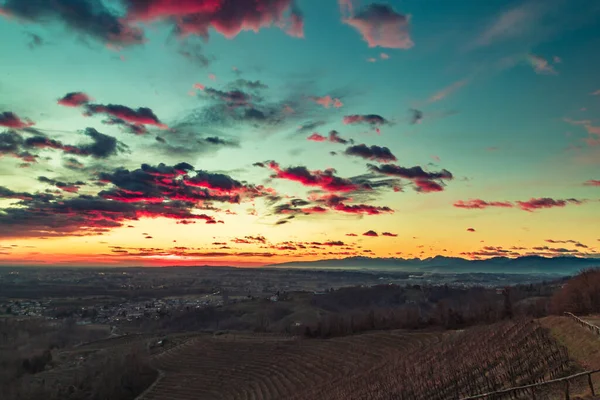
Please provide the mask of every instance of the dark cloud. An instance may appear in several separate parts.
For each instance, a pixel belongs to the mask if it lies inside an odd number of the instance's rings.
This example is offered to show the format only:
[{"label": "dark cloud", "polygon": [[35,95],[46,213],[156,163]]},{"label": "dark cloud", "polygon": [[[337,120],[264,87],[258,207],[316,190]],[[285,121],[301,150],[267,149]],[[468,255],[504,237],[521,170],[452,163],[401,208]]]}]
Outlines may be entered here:
[{"label": "dark cloud", "polygon": [[435,179],[445,179],[450,180],[454,178],[450,171],[444,169],[438,172],[425,172],[422,167],[416,166],[408,168],[394,165],[381,165],[383,166],[368,165],[370,170],[379,173],[391,176],[396,176],[408,179],[422,179],[426,180]]},{"label": "dark cloud", "polygon": [[79,107],[86,104],[90,102],[90,97],[86,94],[82,92],[72,92],[67,94],[63,97],[57,101],[58,104],[69,107]]},{"label": "dark cloud", "polygon": [[343,22],[353,27],[359,32],[370,47],[377,47],[403,49],[410,49],[414,44],[410,36],[410,18],[397,12],[390,6],[386,4],[373,3],[365,7],[358,13],[343,20]]},{"label": "dark cloud", "polygon": [[470,232],[475,232],[477,231],[473,228],[468,228],[467,231]]},{"label": "dark cloud", "polygon": [[24,141],[23,137],[16,132],[12,131],[8,131],[0,133],[0,157],[5,156],[10,156],[21,159],[26,162],[35,162],[37,157],[37,156],[24,149]]},{"label": "dark cloud", "polygon": [[65,192],[72,193],[77,193],[82,185],[85,185],[85,182],[79,181],[70,183],[48,178],[44,176],[39,176],[38,181],[54,186],[61,190]]},{"label": "dark cloud", "polygon": [[412,109],[410,110],[409,110],[411,115],[410,116],[410,123],[413,124],[419,124],[423,119],[424,115],[422,111],[416,109]]},{"label": "dark cloud", "polygon": [[395,237],[399,236],[398,235],[398,234],[388,232],[384,232],[383,231],[382,236]]},{"label": "dark cloud", "polygon": [[282,169],[279,164],[273,161],[269,161],[262,164],[276,173],[271,177],[299,182],[305,186],[314,187],[318,187],[326,191],[333,192],[346,192],[358,190],[361,187],[347,179],[335,176],[335,170],[329,169],[322,171],[309,171],[305,166],[290,167]]},{"label": "dark cloud", "polygon": [[34,33],[30,32],[25,32],[29,39],[28,46],[31,50],[43,46],[45,43],[44,39],[40,36]]},{"label": "dark cloud", "polygon": [[192,43],[189,41],[184,41],[181,45],[177,53],[184,57],[192,63],[197,66],[204,68],[208,67],[211,63],[211,59],[205,55],[203,49],[201,45],[197,43]]},{"label": "dark cloud", "polygon": [[190,0],[183,2],[174,2],[170,0],[124,0],[128,10],[128,18],[141,21],[165,20],[173,24],[177,32],[183,36],[193,34],[208,39],[211,28],[230,39],[236,36],[242,31],[250,30],[255,31],[274,25],[281,27],[291,36],[302,37],[302,16],[299,10],[294,7],[294,0],[255,0],[250,2],[246,0]]},{"label": "dark cloud", "polygon": [[347,125],[360,124],[365,124],[369,125],[379,133],[380,131],[380,126],[387,125],[391,123],[381,116],[374,114],[367,114],[365,115],[348,115],[343,117],[343,123]]},{"label": "dark cloud", "polygon": [[237,80],[231,83],[230,86],[238,88],[243,88],[245,89],[252,90],[267,89],[268,87],[269,86],[258,80],[254,81],[252,81],[244,79],[237,79]]},{"label": "dark cloud", "polygon": [[121,120],[133,125],[152,125],[164,129],[169,128],[164,124],[163,124],[150,108],[145,107],[141,107],[136,110],[122,105],[110,104],[106,105],[98,104],[85,104],[85,116],[91,116],[99,114],[104,114],[117,120]]},{"label": "dark cloud", "polygon": [[68,157],[63,160],[63,165],[68,169],[75,170],[79,170],[84,168],[84,163],[83,165],[80,161],[73,157]]},{"label": "dark cloud", "polygon": [[5,0],[4,4],[0,6],[0,16],[4,15],[17,18],[25,22],[44,24],[54,22],[60,22],[73,31],[84,36],[90,37],[104,43],[125,46],[143,43],[145,39],[142,30],[126,23],[122,16],[117,14],[102,1],[94,0],[55,0],[51,1],[45,0]]},{"label": "dark cloud", "polygon": [[172,166],[161,164],[155,167],[143,163],[141,168],[132,171],[122,168],[117,169],[111,173],[101,173],[98,178],[101,182],[113,184],[114,188],[100,192],[99,196],[108,199],[124,202],[140,202],[161,203],[165,201],[179,201],[195,203],[207,202],[221,202],[238,203],[247,198],[253,198],[266,195],[268,190],[261,186],[247,185],[235,180],[227,175],[202,171],[194,171],[192,166],[186,163],[182,163]]},{"label": "dark cloud", "polygon": [[378,233],[372,230],[370,230],[368,231],[363,233],[363,237],[364,236],[376,237],[380,235],[376,234]]},{"label": "dark cloud", "polygon": [[224,103],[228,105],[233,107],[238,106],[245,106],[249,104],[252,99],[252,96],[240,90],[222,91],[208,87],[203,90],[203,92],[206,96]]},{"label": "dark cloud", "polygon": [[538,209],[551,208],[558,207],[562,208],[569,204],[580,205],[586,202],[584,200],[572,199],[566,199],[538,198],[532,198],[526,201],[516,201],[518,207],[525,211],[534,211]]},{"label": "dark cloud", "polygon": [[385,147],[381,147],[376,145],[368,146],[364,144],[358,144],[360,145],[349,146],[345,151],[346,155],[361,157],[365,159],[372,160],[384,163],[390,162],[397,161],[397,158],[391,152],[389,148]]},{"label": "dark cloud", "polygon": [[381,174],[403,178],[411,180],[416,191],[426,193],[443,191],[444,189],[443,180],[452,180],[453,176],[450,171],[443,169],[438,172],[426,172],[421,166],[416,166],[408,168],[400,166],[387,164],[379,166],[368,164],[369,170]]},{"label": "dark cloud", "polygon": [[299,126],[296,131],[298,133],[308,133],[313,131],[319,127],[326,124],[326,122],[324,121],[310,121],[310,122],[303,123],[305,124]]},{"label": "dark cloud", "polygon": [[19,116],[12,112],[0,112],[0,126],[3,127],[15,129],[22,129],[30,127],[34,125],[34,123],[27,119],[21,119]]},{"label": "dark cloud", "polygon": [[92,143],[77,145],[71,145],[65,144],[60,141],[43,136],[36,135],[23,139],[18,133],[10,131],[0,134],[0,155],[11,155],[15,157],[20,158],[27,162],[35,162],[37,157],[33,152],[38,150],[49,149],[60,150],[68,154],[73,154],[83,156],[91,156],[95,158],[105,158],[123,152],[127,151],[127,146],[118,141],[114,137],[103,134],[92,128],[86,128],[82,133],[92,139]]}]

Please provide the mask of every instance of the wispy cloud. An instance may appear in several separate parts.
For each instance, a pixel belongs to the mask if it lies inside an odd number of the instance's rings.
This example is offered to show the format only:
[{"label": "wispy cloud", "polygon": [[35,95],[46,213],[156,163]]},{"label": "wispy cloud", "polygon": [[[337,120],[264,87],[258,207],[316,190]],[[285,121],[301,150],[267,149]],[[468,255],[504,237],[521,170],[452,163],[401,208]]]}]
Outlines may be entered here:
[{"label": "wispy cloud", "polygon": [[468,83],[468,79],[463,79],[452,84],[433,94],[428,100],[429,103],[440,101],[452,94],[464,86]]}]

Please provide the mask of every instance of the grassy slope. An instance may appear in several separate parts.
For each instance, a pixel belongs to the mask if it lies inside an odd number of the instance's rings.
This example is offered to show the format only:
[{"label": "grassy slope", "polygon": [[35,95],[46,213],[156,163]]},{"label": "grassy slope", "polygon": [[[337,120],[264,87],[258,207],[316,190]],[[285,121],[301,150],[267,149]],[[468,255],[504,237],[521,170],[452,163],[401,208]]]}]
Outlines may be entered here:
[{"label": "grassy slope", "polygon": [[[567,347],[571,358],[579,364],[586,370],[600,369],[600,336],[596,335],[590,331],[584,328],[568,317],[551,316],[538,320],[542,325],[549,329],[558,342]],[[594,374],[593,379],[594,384],[597,393],[600,393],[600,374]],[[589,389],[583,388],[579,394],[585,396],[589,394]]]}]

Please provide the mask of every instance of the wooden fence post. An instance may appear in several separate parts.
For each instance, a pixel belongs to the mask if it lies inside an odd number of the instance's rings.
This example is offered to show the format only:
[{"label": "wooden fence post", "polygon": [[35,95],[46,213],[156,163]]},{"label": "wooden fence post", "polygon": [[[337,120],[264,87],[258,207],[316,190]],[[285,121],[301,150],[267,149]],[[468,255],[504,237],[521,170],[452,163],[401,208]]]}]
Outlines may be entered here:
[{"label": "wooden fence post", "polygon": [[566,380],[565,383],[566,383],[565,388],[565,400],[570,400],[570,385],[568,380]]},{"label": "wooden fence post", "polygon": [[595,396],[595,392],[592,380],[591,372],[589,375],[588,373],[588,381],[590,389],[592,395]]}]

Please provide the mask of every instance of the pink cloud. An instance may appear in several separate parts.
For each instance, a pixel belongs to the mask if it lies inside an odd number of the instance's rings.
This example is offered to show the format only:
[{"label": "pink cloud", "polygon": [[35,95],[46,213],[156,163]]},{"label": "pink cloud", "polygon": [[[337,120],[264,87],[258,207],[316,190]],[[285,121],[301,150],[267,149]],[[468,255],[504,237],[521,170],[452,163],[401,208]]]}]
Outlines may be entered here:
[{"label": "pink cloud", "polygon": [[213,81],[216,81],[217,79],[216,75],[211,73],[211,74],[208,75],[208,78]]},{"label": "pink cloud", "polygon": [[211,28],[229,39],[233,38],[243,31],[252,31],[257,32],[261,29],[269,27],[274,25],[284,30],[290,35],[296,37],[303,37],[303,17],[299,10],[295,8],[293,0],[187,0],[183,1],[163,0],[152,0],[138,1],[128,0],[128,19],[142,21],[165,20],[175,24],[180,35],[197,35],[208,39]]},{"label": "pink cloud", "polygon": [[333,107],[338,108],[342,108],[343,104],[339,98],[333,98],[329,95],[325,95],[327,96],[319,97],[311,97],[311,100],[320,105],[326,108],[330,108],[333,104]]},{"label": "pink cloud", "polygon": [[406,16],[395,11],[389,5],[381,4],[371,4],[360,11],[359,13],[344,19],[343,22],[353,27],[359,32],[370,47],[376,47],[406,49],[412,48],[414,44],[410,36],[410,16]]},{"label": "pink cloud", "polygon": [[600,95],[600,88],[599,90],[595,90],[597,91],[591,93],[591,95],[597,96]]},{"label": "pink cloud", "polygon": [[201,90],[205,90],[205,85],[198,83],[196,83],[192,86],[196,89]]},{"label": "pink cloud", "polygon": [[369,59],[368,57],[367,62],[373,63],[377,62],[377,59],[372,57],[370,58]]},{"label": "pink cloud", "polygon": [[307,140],[312,141],[318,142],[322,142],[327,141],[327,138],[315,132],[316,133],[314,133],[308,137],[307,136]]},{"label": "pink cloud", "polygon": [[484,209],[489,207],[493,207],[510,208],[514,207],[514,203],[508,202],[492,201],[490,202],[479,199],[471,199],[467,201],[460,200],[454,203],[454,207],[468,209]]},{"label": "pink cloud", "polygon": [[384,60],[386,60],[390,58],[390,56],[386,53],[380,53],[380,58]]},{"label": "pink cloud", "polygon": [[90,102],[90,97],[86,94],[82,92],[72,92],[67,94],[63,97],[57,101],[58,104],[69,107],[77,107],[81,106]]},{"label": "pink cloud", "polygon": [[19,116],[12,112],[0,112],[0,126],[16,129],[21,129],[29,127],[34,125],[33,121],[26,119],[21,119]]},{"label": "pink cloud", "polygon": [[596,186],[600,187],[600,180],[589,180],[584,183],[585,186]]}]

